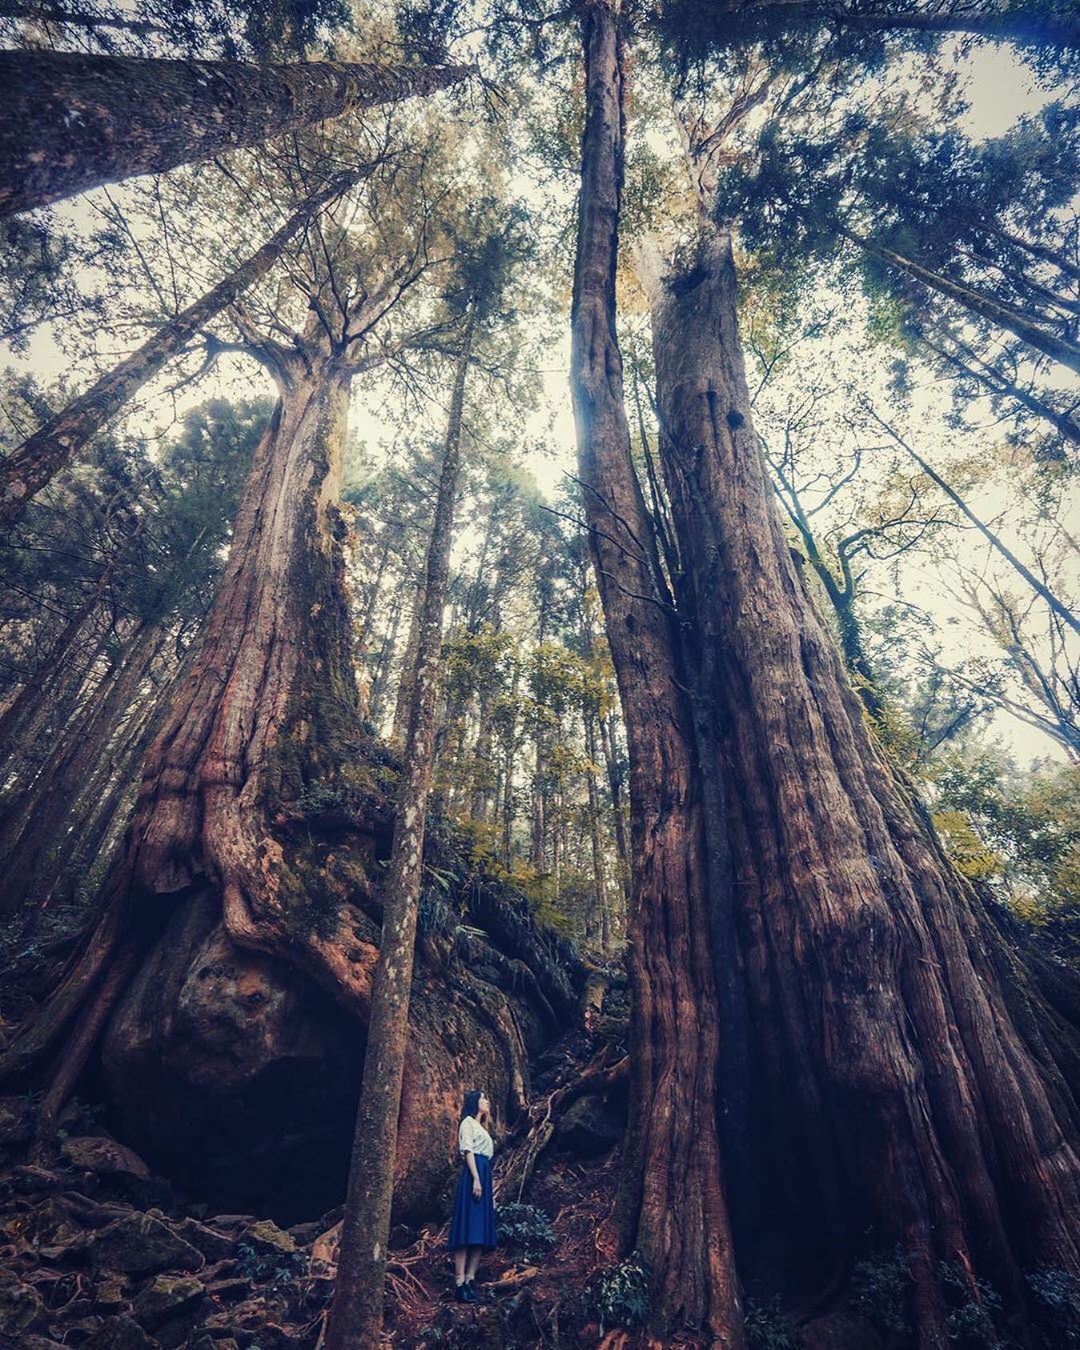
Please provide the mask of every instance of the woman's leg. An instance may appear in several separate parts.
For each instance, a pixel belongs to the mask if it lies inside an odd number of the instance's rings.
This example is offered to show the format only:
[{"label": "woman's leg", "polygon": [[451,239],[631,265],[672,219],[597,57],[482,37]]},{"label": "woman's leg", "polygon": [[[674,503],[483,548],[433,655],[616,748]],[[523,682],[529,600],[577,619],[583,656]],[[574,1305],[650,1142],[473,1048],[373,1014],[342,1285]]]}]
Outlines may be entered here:
[{"label": "woman's leg", "polygon": [[460,1285],[466,1280],[466,1267],[467,1257],[472,1249],[464,1247],[458,1247],[454,1251],[455,1284]]},{"label": "woman's leg", "polygon": [[483,1250],[480,1245],[470,1245],[468,1249],[468,1258],[465,1267],[465,1277],[467,1281],[474,1279],[476,1274]]}]

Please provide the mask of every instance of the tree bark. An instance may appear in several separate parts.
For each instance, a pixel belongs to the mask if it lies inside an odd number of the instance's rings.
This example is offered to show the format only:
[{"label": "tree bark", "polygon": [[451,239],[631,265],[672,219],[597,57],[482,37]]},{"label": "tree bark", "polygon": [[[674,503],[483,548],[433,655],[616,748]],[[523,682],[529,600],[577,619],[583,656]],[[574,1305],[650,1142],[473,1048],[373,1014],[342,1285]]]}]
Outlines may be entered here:
[{"label": "tree bark", "polygon": [[105,183],[203,160],[235,147],[252,145],[350,111],[429,94],[464,79],[474,68],[461,66],[401,67],[319,62],[261,66],[239,63],[173,60],[30,49],[0,52],[0,87],[4,90],[0,137],[0,216],[26,211]]},{"label": "tree bark", "polygon": [[724,1196],[717,1134],[716,1062],[719,1052],[704,811],[695,775],[693,718],[676,661],[671,607],[666,599],[647,510],[632,464],[615,321],[615,279],[624,147],[624,63],[617,0],[591,0],[582,9],[586,102],[572,315],[572,391],[590,544],[623,707],[630,761],[633,886],[628,923],[628,963],[631,977],[630,1106],[619,1214],[624,1249],[639,1248],[651,1266],[659,1320],[702,1329],[712,1343],[740,1350],[745,1341]]},{"label": "tree bark", "polygon": [[471,356],[474,313],[470,311],[455,377],[436,506],[426,564],[416,668],[392,849],[383,896],[383,926],[371,997],[371,1013],[335,1286],[326,1329],[326,1350],[344,1350],[378,1343],[382,1326],[384,1281],[389,1233],[398,1124],[403,1079],[427,807],[434,761],[435,710],[439,690],[443,618],[460,469],[460,446],[465,388]]},{"label": "tree bark", "polygon": [[283,253],[289,242],[325,205],[358,181],[366,170],[337,175],[309,196],[272,237],[239,267],[152,336],[143,345],[42,426],[0,463],[0,530],[6,529],[17,519],[33,496],[122,408],[126,401],[194,338],[199,330],[266,274]]},{"label": "tree bark", "polygon": [[1004,1299],[1010,1331],[1020,1345],[1034,1344],[1022,1272],[1042,1263],[1076,1272],[1080,1259],[1073,1222],[1080,1194],[1080,1115],[1065,1073],[1075,1054],[1076,1031],[1042,1001],[1017,957],[1000,942],[970,889],[951,869],[876,745],[789,552],[750,418],[750,401],[736,328],[736,281],[729,238],[706,223],[652,296],[663,462],[685,574],[679,608],[704,651],[709,682],[699,686],[729,789],[725,801],[741,967],[754,1017],[751,1141],[754,1171],[769,1182],[767,1204],[734,1211],[741,1258],[754,1265],[754,1238],[780,1219],[797,1248],[789,1254],[791,1273],[850,1263],[870,1226],[879,1242],[900,1242],[911,1272],[917,1344],[942,1350],[950,1342],[936,1261],[950,1261],[992,1283]]}]

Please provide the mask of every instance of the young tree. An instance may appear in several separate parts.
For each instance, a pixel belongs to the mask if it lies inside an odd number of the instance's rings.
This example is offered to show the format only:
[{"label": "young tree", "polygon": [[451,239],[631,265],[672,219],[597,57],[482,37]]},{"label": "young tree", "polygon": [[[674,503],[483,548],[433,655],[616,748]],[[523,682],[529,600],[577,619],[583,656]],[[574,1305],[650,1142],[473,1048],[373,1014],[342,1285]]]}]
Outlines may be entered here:
[{"label": "young tree", "polygon": [[371,1013],[335,1288],[327,1324],[327,1350],[374,1343],[380,1335],[398,1123],[403,1076],[428,797],[434,758],[435,710],[439,690],[443,618],[461,463],[461,445],[466,384],[476,341],[486,329],[507,321],[505,291],[524,252],[514,216],[502,231],[491,230],[486,212],[471,227],[480,237],[462,239],[459,251],[460,280],[447,301],[461,332],[434,516],[423,578],[423,596],[404,756],[405,769],[397,804],[393,844],[382,897],[383,925],[371,996]]}]

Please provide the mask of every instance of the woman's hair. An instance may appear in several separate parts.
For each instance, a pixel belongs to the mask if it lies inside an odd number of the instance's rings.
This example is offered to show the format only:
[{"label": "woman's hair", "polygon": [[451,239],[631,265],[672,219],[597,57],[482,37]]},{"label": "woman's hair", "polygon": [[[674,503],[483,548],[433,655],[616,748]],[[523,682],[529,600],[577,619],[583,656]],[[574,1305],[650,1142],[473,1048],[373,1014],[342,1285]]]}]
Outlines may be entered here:
[{"label": "woman's hair", "polygon": [[464,1095],[463,1103],[459,1120],[463,1120],[468,1116],[476,1117],[481,1097],[485,1095],[481,1089],[468,1090]]}]

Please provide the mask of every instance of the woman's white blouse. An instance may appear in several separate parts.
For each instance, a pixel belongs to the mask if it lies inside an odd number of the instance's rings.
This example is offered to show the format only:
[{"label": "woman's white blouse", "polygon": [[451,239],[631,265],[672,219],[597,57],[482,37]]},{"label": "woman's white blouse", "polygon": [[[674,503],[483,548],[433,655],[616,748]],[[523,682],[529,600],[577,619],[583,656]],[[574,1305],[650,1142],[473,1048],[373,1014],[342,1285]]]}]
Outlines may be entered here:
[{"label": "woman's white blouse", "polygon": [[463,1155],[466,1151],[491,1158],[493,1154],[493,1141],[491,1136],[474,1117],[466,1116],[461,1121],[459,1127],[459,1152]]}]

